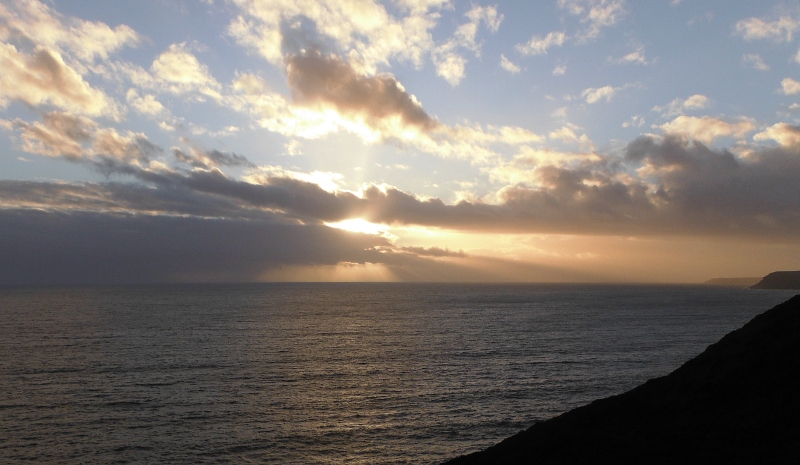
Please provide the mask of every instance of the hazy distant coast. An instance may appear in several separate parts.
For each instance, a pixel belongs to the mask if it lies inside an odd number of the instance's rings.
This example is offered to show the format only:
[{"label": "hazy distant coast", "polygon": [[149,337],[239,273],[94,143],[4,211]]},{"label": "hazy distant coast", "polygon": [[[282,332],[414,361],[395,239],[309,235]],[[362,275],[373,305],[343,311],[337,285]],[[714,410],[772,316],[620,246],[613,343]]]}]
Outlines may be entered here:
[{"label": "hazy distant coast", "polygon": [[746,277],[724,278],[714,278],[704,282],[705,285],[735,287],[759,289],[800,290],[800,271],[775,271],[763,277]]},{"label": "hazy distant coast", "polygon": [[795,289],[800,290],[800,271],[779,271],[771,273],[755,284],[751,286],[751,289]]},{"label": "hazy distant coast", "polygon": [[669,375],[651,380],[624,394],[599,400],[533,426],[491,448],[446,462],[451,465],[479,464],[622,463],[800,463],[800,402],[797,397],[800,385],[800,294],[758,316],[739,329],[730,333]]},{"label": "hazy distant coast", "polygon": [[762,280],[762,277],[737,277],[735,278],[714,278],[704,282],[703,284],[707,285],[720,286],[739,287],[743,288],[750,287]]}]

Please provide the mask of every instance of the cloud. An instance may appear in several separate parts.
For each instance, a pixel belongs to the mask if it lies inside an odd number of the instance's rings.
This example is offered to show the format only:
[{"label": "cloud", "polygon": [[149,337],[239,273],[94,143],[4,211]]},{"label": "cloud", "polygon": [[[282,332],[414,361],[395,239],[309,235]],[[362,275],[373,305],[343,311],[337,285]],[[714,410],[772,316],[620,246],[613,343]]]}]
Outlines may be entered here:
[{"label": "cloud", "polygon": [[521,53],[525,55],[536,55],[547,54],[547,49],[556,46],[562,46],[566,39],[566,35],[564,32],[549,32],[544,38],[537,36],[533,36],[527,43],[516,45],[516,49]]},{"label": "cloud", "polygon": [[711,143],[717,138],[731,136],[739,138],[743,138],[747,133],[757,129],[751,121],[745,120],[734,123],[730,123],[716,118],[706,116],[702,117],[678,116],[673,120],[660,126],[665,133],[682,135],[705,143]]},{"label": "cloud", "polygon": [[0,67],[4,70],[0,77],[0,108],[6,107],[10,101],[18,100],[35,107],[49,104],[61,109],[84,115],[119,117],[119,112],[113,100],[101,91],[93,88],[71,67],[66,64],[59,52],[39,46],[30,54],[21,53],[11,44],[0,43]]},{"label": "cloud", "polygon": [[783,93],[787,95],[792,95],[800,93],[800,82],[788,77],[782,80],[781,83]]},{"label": "cloud", "polygon": [[492,6],[487,7],[473,6],[473,8],[464,15],[470,20],[459,26],[452,38],[443,44],[438,46],[432,50],[431,57],[439,76],[443,77],[447,82],[454,86],[458,85],[465,75],[465,67],[467,60],[457,52],[458,48],[465,48],[474,52],[479,57],[481,45],[476,42],[478,27],[482,22],[492,33],[497,31],[504,16],[498,13],[496,7]]},{"label": "cloud", "polygon": [[672,117],[678,115],[682,115],[687,111],[691,111],[703,109],[707,107],[710,101],[710,100],[707,96],[700,94],[695,94],[685,99],[677,98],[665,106],[656,106],[651,110],[661,113],[662,116],[667,117]]},{"label": "cloud", "polygon": [[414,12],[425,12],[432,9],[441,8],[448,4],[450,0],[397,0],[396,3],[409,11]]},{"label": "cloud", "polygon": [[156,117],[166,115],[170,112],[151,94],[146,94],[141,97],[135,89],[129,89],[126,95],[127,102],[138,112],[145,115]]},{"label": "cloud", "polygon": [[493,144],[517,145],[543,140],[539,136],[523,128],[508,126],[498,127],[492,126],[446,125],[427,114],[414,96],[408,93],[397,79],[387,73],[370,76],[361,75],[341,57],[312,50],[302,54],[288,56],[286,60],[287,79],[292,96],[291,102],[280,95],[270,91],[260,78],[247,74],[240,75],[234,83],[235,95],[225,95],[224,101],[239,111],[248,111],[256,117],[263,128],[291,137],[314,138],[340,131],[346,131],[357,135],[367,143],[386,142],[447,158],[461,158],[481,162],[500,156],[489,147]]},{"label": "cloud", "polygon": [[757,141],[773,140],[786,147],[795,147],[800,146],[800,127],[787,124],[788,123],[777,123],[758,133],[753,136],[753,139]]},{"label": "cloud", "polygon": [[224,166],[231,167],[238,166],[256,169],[256,165],[245,157],[235,153],[223,152],[216,150],[205,150],[192,146],[188,151],[184,151],[179,148],[172,148],[173,156],[178,160],[197,168],[209,169]]},{"label": "cloud", "polygon": [[437,75],[445,79],[450,84],[454,86],[458,85],[465,75],[465,67],[467,60],[458,54],[440,49],[440,50],[435,53],[433,60],[436,67]]},{"label": "cloud", "polygon": [[565,74],[566,72],[566,65],[558,65],[553,69],[552,74],[555,76],[560,76]]},{"label": "cloud", "polygon": [[221,86],[210,74],[206,65],[201,64],[193,54],[188,51],[185,44],[173,44],[164,52],[155,59],[150,68],[156,85],[170,92],[178,94],[195,91],[219,101],[222,97],[219,92]]},{"label": "cloud", "polygon": [[403,127],[412,126],[424,131],[435,127],[438,123],[423,111],[421,105],[414,96],[408,94],[400,83],[391,75],[380,75],[372,77],[365,77],[355,72],[348,64],[333,56],[324,56],[318,52],[311,52],[304,55],[296,55],[287,58],[287,79],[295,100],[299,103],[312,106],[329,105],[336,109],[339,113],[362,120],[371,127],[379,128],[386,125],[388,121],[398,121]]},{"label": "cloud", "polygon": [[85,149],[82,144],[91,140],[97,128],[96,124],[90,119],[61,112],[54,112],[43,115],[43,122],[28,123],[18,120],[14,122],[14,126],[22,130],[23,150],[30,153],[35,153],[47,156],[77,159],[84,156]]},{"label": "cloud", "polygon": [[645,56],[644,47],[639,45],[636,50],[632,52],[627,54],[620,58],[615,60],[616,63],[637,63],[641,64],[646,65],[653,63],[653,61],[648,62]]},{"label": "cloud", "polygon": [[552,140],[559,140],[564,143],[571,143],[569,142],[579,143],[584,149],[593,150],[594,145],[585,133],[578,137],[577,134],[570,128],[565,126],[550,133],[548,137]]},{"label": "cloud", "polygon": [[[110,176],[134,176],[136,183],[60,183],[36,181],[0,181],[0,252],[4,282],[46,282],[59,278],[91,283],[102,277],[124,281],[229,279],[250,280],[278,267],[293,264],[381,263],[394,268],[410,257],[447,258],[447,252],[398,248],[382,237],[333,231],[321,224],[356,218],[387,225],[416,225],[464,231],[640,236],[698,235],[796,242],[800,219],[800,186],[793,180],[800,167],[800,158],[795,145],[753,149],[746,159],[680,137],[666,136],[662,140],[643,136],[627,145],[618,155],[601,155],[591,152],[562,152],[529,148],[509,162],[484,171],[503,186],[488,204],[477,200],[448,204],[438,198],[422,198],[389,186],[366,185],[359,193],[323,189],[317,184],[286,176],[291,174],[273,169],[255,183],[235,180],[214,168],[183,170],[147,167],[123,157],[104,160]],[[231,154],[205,154],[229,162],[242,161]],[[774,127],[772,135],[796,132],[798,128]],[[61,263],[71,266],[69,274]]]},{"label": "cloud", "polygon": [[511,61],[504,55],[501,54],[501,60],[500,64],[502,68],[510,73],[515,74],[519,73],[521,71],[520,67]]},{"label": "cloud", "polygon": [[210,219],[149,215],[106,214],[91,212],[53,213],[29,210],[0,210],[0,257],[4,258],[0,271],[0,284],[90,284],[207,281],[256,281],[269,270],[290,265],[334,265],[344,261],[351,263],[379,262],[383,256],[374,247],[389,245],[384,239],[372,236],[351,234],[318,225],[285,224],[260,220]]},{"label": "cloud", "polygon": [[760,71],[767,71],[771,69],[763,60],[758,54],[745,54],[742,58],[742,63],[746,66],[751,67]]},{"label": "cloud", "polygon": [[427,114],[413,95],[409,94],[395,78],[388,74],[365,76],[359,73],[340,57],[322,54],[318,51],[313,50],[300,55],[289,55],[286,64],[287,78],[293,101],[269,90],[267,85],[257,76],[246,74],[240,75],[233,85],[235,93],[224,97],[224,103],[237,111],[249,112],[262,127],[289,137],[316,138],[340,131],[346,131],[357,135],[369,143],[381,141],[409,141],[438,126],[438,122]]},{"label": "cloud", "polygon": [[800,164],[800,159],[795,152],[775,149],[760,151],[748,161],[738,160],[731,152],[713,150],[699,143],[671,137],[658,141],[650,137],[642,137],[630,143],[623,152],[626,169],[635,169],[642,177],[632,178],[609,160],[598,159],[597,155],[577,159],[560,167],[520,158],[511,172],[526,176],[498,192],[499,203],[494,205],[463,201],[453,205],[447,205],[436,199],[420,200],[398,191],[368,190],[364,198],[370,206],[363,217],[375,222],[430,225],[442,228],[589,234],[655,235],[728,235],[732,237],[776,238],[797,241],[795,228],[799,226],[800,188],[792,180]]},{"label": "cloud", "polygon": [[436,247],[436,246],[428,248],[411,246],[409,247],[399,247],[404,252],[410,253],[421,256],[444,257],[451,257],[464,258],[468,256],[461,250],[455,252],[445,248]]},{"label": "cloud", "polygon": [[244,177],[245,181],[255,184],[266,185],[270,184],[276,179],[291,179],[314,185],[328,192],[334,193],[340,189],[340,182],[344,177],[341,173],[314,171],[309,173],[290,170],[279,166],[271,166],[267,165],[258,167],[251,173]]},{"label": "cloud", "polygon": [[490,32],[497,32],[503,19],[503,15],[498,12],[496,6],[474,6],[464,15],[470,20],[459,26],[454,35],[456,43],[473,51],[479,54],[480,46],[476,41],[478,28],[482,22]]},{"label": "cloud", "polygon": [[577,42],[586,42],[597,38],[600,34],[603,28],[614,26],[618,22],[627,14],[626,3],[624,0],[558,0],[558,6],[573,15],[580,16],[581,23],[587,24],[587,28],[576,35]]},{"label": "cloud", "polygon": [[141,37],[132,29],[125,25],[120,25],[113,29],[104,23],[87,21],[60,15],[38,0],[12,0],[0,6],[0,41],[27,41],[62,55],[67,54],[85,62],[91,62],[98,59],[106,60],[109,55],[125,46],[134,46],[141,42]]},{"label": "cloud", "polygon": [[642,127],[645,123],[645,119],[643,116],[639,115],[634,115],[636,116],[632,116],[630,120],[622,123],[622,127],[624,128],[635,127]]},{"label": "cloud", "polygon": [[621,88],[617,87],[607,86],[599,88],[588,88],[584,90],[580,95],[585,98],[587,103],[592,104],[599,102],[601,100],[605,99],[608,103],[613,97]]},{"label": "cloud", "polygon": [[793,35],[800,27],[800,22],[794,18],[789,16],[782,16],[773,21],[765,20],[753,17],[737,21],[735,28],[736,32],[748,41],[763,39],[772,40],[776,42],[791,42],[793,39]]},{"label": "cloud", "polygon": [[51,112],[42,115],[42,122],[29,123],[18,119],[14,121],[14,127],[21,131],[22,149],[28,152],[53,157],[64,157],[73,161],[113,159],[128,162],[148,162],[160,149],[148,141],[144,134],[127,131],[120,133],[114,128],[101,128],[92,120],[85,117],[64,112]]},{"label": "cloud", "polygon": [[103,66],[97,60],[108,60],[111,54],[126,46],[134,46],[141,42],[141,37],[130,27],[123,25],[112,28],[105,23],[87,21],[58,14],[47,5],[37,0],[13,0],[0,5],[0,68],[3,72],[0,76],[0,108],[4,108],[12,101],[19,101],[35,107],[48,106],[87,116],[104,116],[119,120],[122,114],[115,101],[102,91],[92,87],[84,78],[86,74]]},{"label": "cloud", "polygon": [[436,47],[430,32],[437,24],[438,14],[435,10],[444,7],[448,2],[436,0],[400,1],[402,16],[394,17],[379,2],[368,0],[359,2],[331,0],[301,0],[290,2],[279,0],[233,0],[240,13],[229,26],[228,32],[240,44],[256,51],[274,65],[280,65],[284,57],[283,49],[285,33],[304,19],[312,23],[322,39],[332,45],[331,49],[340,50],[362,74],[375,74],[379,65],[388,64],[391,59],[409,62],[418,67],[423,66],[426,56]]},{"label": "cloud", "polygon": [[[524,147],[512,160],[484,170],[490,177],[492,181],[512,186],[519,186],[536,187],[542,184],[543,177],[541,168],[545,170],[555,167],[560,169],[585,165],[602,161],[601,157],[591,151],[571,152],[560,151],[547,148],[538,148]],[[578,140],[577,136],[572,140]]]}]

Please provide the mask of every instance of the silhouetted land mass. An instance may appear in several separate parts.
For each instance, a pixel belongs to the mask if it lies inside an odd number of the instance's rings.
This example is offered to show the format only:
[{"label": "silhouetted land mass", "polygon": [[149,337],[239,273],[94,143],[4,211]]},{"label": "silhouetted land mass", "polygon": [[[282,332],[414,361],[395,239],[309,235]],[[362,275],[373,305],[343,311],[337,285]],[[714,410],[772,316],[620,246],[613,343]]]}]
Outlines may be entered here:
[{"label": "silhouetted land mass", "polygon": [[537,424],[488,449],[452,460],[449,465],[482,464],[578,464],[599,463],[638,464],[751,463],[800,463],[800,294],[758,316],[741,328],[730,333],[669,375],[651,380],[623,394],[599,400]]},{"label": "silhouetted land mass", "polygon": [[760,281],[751,287],[751,289],[796,289],[800,290],[800,271],[779,271],[768,274]]},{"label": "silhouetted land mass", "polygon": [[739,277],[735,278],[714,278],[704,282],[703,284],[717,286],[741,287],[743,288],[752,286],[762,280],[762,277]]}]

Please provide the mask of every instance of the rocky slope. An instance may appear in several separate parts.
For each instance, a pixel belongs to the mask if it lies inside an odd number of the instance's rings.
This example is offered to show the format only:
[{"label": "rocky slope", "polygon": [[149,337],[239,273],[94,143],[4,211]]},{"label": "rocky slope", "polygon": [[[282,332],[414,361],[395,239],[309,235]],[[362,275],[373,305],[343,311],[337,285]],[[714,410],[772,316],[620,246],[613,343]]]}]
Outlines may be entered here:
[{"label": "rocky slope", "polygon": [[800,463],[800,295],[757,316],[743,327],[730,333],[669,375],[651,380],[629,392],[597,401],[535,425],[489,449],[449,461],[451,465],[482,464],[546,464],[629,463],[633,464],[722,463]]}]

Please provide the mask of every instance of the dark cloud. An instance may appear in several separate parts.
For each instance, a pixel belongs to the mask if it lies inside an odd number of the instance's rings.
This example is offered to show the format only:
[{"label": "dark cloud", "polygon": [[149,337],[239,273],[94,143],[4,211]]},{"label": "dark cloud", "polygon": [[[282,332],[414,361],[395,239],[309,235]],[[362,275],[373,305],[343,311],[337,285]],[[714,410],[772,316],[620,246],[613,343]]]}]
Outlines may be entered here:
[{"label": "dark cloud", "polygon": [[[598,279],[566,269],[554,269],[530,264],[517,266],[436,247],[397,247],[379,236],[339,231],[321,223],[359,217],[375,222],[422,225],[447,229],[502,232],[637,236],[714,236],[777,243],[800,242],[800,152],[780,147],[754,152],[745,159],[686,140],[639,138],[625,149],[622,163],[599,163],[579,168],[538,167],[538,186],[515,185],[502,190],[499,205],[472,202],[446,203],[439,199],[426,199],[392,188],[369,187],[361,198],[348,192],[330,193],[311,183],[283,177],[266,177],[260,185],[232,179],[218,169],[168,170],[152,171],[120,159],[93,160],[114,175],[132,176],[137,182],[65,183],[38,181],[0,181],[0,284],[112,283],[221,280],[250,281],[284,267],[308,267],[354,263],[383,264],[396,278],[414,280],[451,280],[510,279],[509,270],[518,270],[520,279]],[[640,178],[629,175],[639,169]]]},{"label": "dark cloud", "polygon": [[404,125],[413,126],[427,130],[438,125],[437,121],[427,114],[416,100],[409,94],[395,78],[389,75],[364,76],[356,72],[349,64],[338,57],[331,55],[325,56],[317,50],[309,50],[304,53],[286,57],[288,81],[295,101],[306,104],[317,104],[322,103],[334,106],[340,113],[351,116],[362,117],[372,128],[380,128],[384,120],[394,117],[399,118]]},{"label": "dark cloud", "polygon": [[[474,202],[447,204],[439,199],[424,199],[396,189],[369,187],[361,198],[348,192],[331,193],[314,184],[282,177],[266,177],[260,185],[232,179],[217,169],[151,171],[118,159],[103,160],[103,166],[116,175],[131,175],[139,182],[69,183],[0,180],[0,283],[41,283],[58,281],[58,276],[78,282],[133,282],[181,280],[253,280],[274,267],[329,265],[340,263],[381,263],[409,279],[432,279],[431,270],[449,266],[453,276],[470,276],[465,266],[439,263],[441,257],[480,259],[440,248],[397,248],[381,237],[337,231],[321,223],[359,217],[381,223],[422,225],[447,229],[503,232],[638,236],[713,236],[783,243],[800,242],[800,152],[779,147],[752,153],[745,161],[728,152],[676,139],[655,140],[641,137],[627,146],[622,163],[593,165],[580,168],[539,167],[539,186],[514,185],[502,190],[499,205]],[[501,264],[495,264],[499,274],[505,273]],[[629,175],[639,169],[640,178]]]},{"label": "dark cloud", "polygon": [[642,138],[630,144],[626,153],[627,158],[639,160],[643,166],[654,172],[651,176],[658,185],[658,199],[672,209],[674,215],[683,218],[684,223],[698,222],[708,228],[727,230],[732,233],[740,229],[743,233],[760,231],[767,233],[771,230],[797,236],[797,228],[800,217],[800,152],[795,148],[780,147],[761,150],[753,153],[745,160],[739,159],[726,150],[713,150],[699,143],[689,144],[673,138],[667,138],[661,143],[655,143],[652,139]]},{"label": "dark cloud", "polygon": [[234,198],[200,192],[181,185],[162,185],[155,187],[137,183],[121,183],[117,182],[99,183],[60,183],[28,181],[2,180],[0,184],[0,196],[3,208],[24,208],[48,211],[86,211],[121,212],[172,215],[187,215],[205,218],[229,218],[271,220],[276,221],[285,217],[264,209],[246,205]]},{"label": "dark cloud", "polygon": [[595,164],[573,169],[553,166],[535,167],[540,184],[507,186],[499,194],[500,204],[462,201],[451,205],[437,198],[426,199],[392,188],[368,187],[361,198],[349,192],[327,192],[315,184],[278,176],[263,176],[261,185],[233,179],[217,169],[197,169],[190,171],[152,171],[118,160],[95,162],[109,172],[133,176],[148,185],[127,191],[116,186],[105,194],[119,202],[125,191],[124,208],[133,208],[132,199],[138,199],[137,210],[150,211],[158,205],[171,214],[186,214],[207,217],[253,218],[268,214],[309,224],[360,218],[379,223],[428,226],[460,230],[598,235],[708,235],[757,238],[765,240],[798,241],[800,228],[800,184],[796,178],[800,170],[800,152],[784,148],[764,149],[743,160],[724,150],[713,150],[701,144],[668,137],[661,141],[640,137],[626,148],[622,162]]},{"label": "dark cloud", "polygon": [[244,156],[230,152],[223,152],[216,150],[204,150],[193,148],[188,153],[176,147],[173,151],[173,156],[179,161],[198,168],[213,168],[223,166],[230,167],[234,167],[238,166],[250,168],[254,168],[257,166]]},{"label": "dark cloud", "polygon": [[89,212],[46,212],[35,210],[0,210],[0,284],[94,284],[193,281],[253,281],[269,270],[288,265],[334,265],[341,262],[360,263],[379,262],[382,255],[373,247],[389,245],[386,240],[375,236],[350,233],[317,225],[286,224],[254,220],[208,219],[175,216],[116,214]]}]

